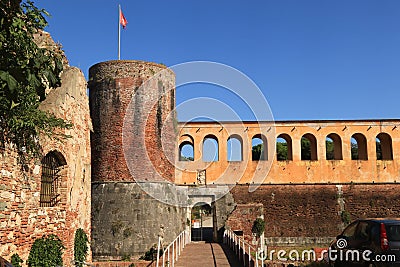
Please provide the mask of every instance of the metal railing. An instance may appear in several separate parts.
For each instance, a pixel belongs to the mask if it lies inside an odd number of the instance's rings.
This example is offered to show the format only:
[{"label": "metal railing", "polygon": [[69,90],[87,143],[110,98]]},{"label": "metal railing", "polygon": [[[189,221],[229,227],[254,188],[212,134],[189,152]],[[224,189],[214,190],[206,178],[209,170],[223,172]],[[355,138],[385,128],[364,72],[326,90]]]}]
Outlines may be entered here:
[{"label": "metal railing", "polygon": [[264,261],[258,258],[261,250],[255,248],[248,243],[242,238],[236,235],[233,231],[229,230],[225,230],[223,238],[223,242],[228,245],[231,250],[235,253],[238,258],[240,262],[242,262],[244,267],[260,267],[258,266],[264,267]]},{"label": "metal railing", "polygon": [[157,257],[156,266],[159,267],[171,266],[174,267],[176,262],[185,246],[190,242],[190,233],[186,231],[182,231],[165,249],[162,248],[162,241],[161,237],[159,237],[157,249]]}]

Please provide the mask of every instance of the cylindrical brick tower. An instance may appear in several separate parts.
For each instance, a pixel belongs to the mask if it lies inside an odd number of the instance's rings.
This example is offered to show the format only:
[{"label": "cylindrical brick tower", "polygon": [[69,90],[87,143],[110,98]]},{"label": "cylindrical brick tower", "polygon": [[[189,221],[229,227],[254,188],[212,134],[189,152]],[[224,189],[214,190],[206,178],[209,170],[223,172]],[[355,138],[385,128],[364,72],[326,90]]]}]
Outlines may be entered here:
[{"label": "cylindrical brick tower", "polygon": [[[91,140],[92,154],[92,181],[159,181],[163,179],[173,181],[174,173],[174,167],[168,160],[174,161],[175,143],[175,130],[176,120],[174,111],[175,105],[175,74],[164,65],[140,61],[124,61],[118,60],[99,63],[91,67],[89,71],[89,87],[90,109],[93,125],[93,131]],[[123,134],[125,139],[123,144]]]},{"label": "cylindrical brick tower", "polygon": [[174,166],[176,137],[175,101],[175,74],[163,65],[140,61],[118,61],[100,62],[89,69],[89,91],[90,109],[93,126],[93,132],[91,136],[92,160],[92,238],[91,243],[94,260],[120,259],[126,255],[133,256],[144,255],[157,241],[161,234],[166,242],[172,241],[186,226],[186,209],[167,205],[163,203],[143,189],[143,183],[158,188],[159,196],[173,199],[177,197],[167,188],[171,185],[165,181],[174,181]]}]

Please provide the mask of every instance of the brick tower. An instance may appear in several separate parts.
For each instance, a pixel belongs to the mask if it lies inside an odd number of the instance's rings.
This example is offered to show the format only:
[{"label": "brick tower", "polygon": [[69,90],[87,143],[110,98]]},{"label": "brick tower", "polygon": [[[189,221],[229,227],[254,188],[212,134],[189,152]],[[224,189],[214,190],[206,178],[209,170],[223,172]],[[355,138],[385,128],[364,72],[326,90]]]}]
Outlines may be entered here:
[{"label": "brick tower", "polygon": [[140,61],[125,61],[118,60],[98,63],[89,69],[89,89],[90,109],[93,125],[93,132],[91,137],[92,159],[92,239],[93,255],[95,259],[113,259],[127,255],[141,255],[157,242],[159,232],[165,230],[166,240],[172,238],[183,229],[186,220],[184,208],[169,207],[146,194],[137,182],[144,181],[162,185],[174,180],[174,167],[172,163],[175,158],[175,134],[176,120],[174,111],[175,105],[175,74],[163,65]]},{"label": "brick tower", "polygon": [[[160,180],[150,170],[150,163],[154,166],[159,174],[166,180],[173,181],[173,165],[168,163],[168,159],[174,159],[175,133],[174,128],[176,119],[174,114],[175,102],[175,78],[174,73],[163,65],[140,61],[119,61],[100,62],[89,69],[89,84],[90,108],[93,124],[92,144],[93,168],[92,181],[117,181]],[[123,126],[125,130],[125,151],[123,148]],[[160,73],[158,78],[153,75]],[[170,154],[167,156],[163,151]],[[125,161],[129,162],[128,167]]]}]

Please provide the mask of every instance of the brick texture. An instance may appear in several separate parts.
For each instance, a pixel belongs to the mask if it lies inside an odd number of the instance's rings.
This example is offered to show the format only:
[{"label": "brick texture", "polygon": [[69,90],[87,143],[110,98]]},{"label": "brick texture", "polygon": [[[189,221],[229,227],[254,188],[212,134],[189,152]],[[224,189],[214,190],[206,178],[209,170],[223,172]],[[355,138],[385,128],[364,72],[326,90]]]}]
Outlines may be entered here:
[{"label": "brick texture", "polygon": [[[262,185],[255,191],[249,194],[247,186],[239,185],[233,188],[231,192],[237,204],[236,208],[229,217],[226,225],[234,230],[243,230],[245,235],[251,235],[252,222],[257,216],[257,209],[249,203],[262,203],[266,224],[265,237],[333,237],[338,235],[345,225],[342,220],[340,215],[343,210],[349,212],[352,220],[359,218],[376,217],[400,217],[400,204],[398,200],[400,196],[400,184],[348,184],[342,186],[342,197],[338,196],[339,190],[337,185]],[[339,205],[339,198],[343,198],[344,206]]]},{"label": "brick texture", "polygon": [[[109,61],[93,65],[89,70],[90,107],[94,130],[92,135],[93,171],[93,181],[146,181],[173,180],[174,166],[169,162],[174,160],[175,144],[175,117],[174,113],[175,103],[174,93],[175,79],[174,73],[162,65],[140,61]],[[158,72],[163,72],[155,76]]]}]

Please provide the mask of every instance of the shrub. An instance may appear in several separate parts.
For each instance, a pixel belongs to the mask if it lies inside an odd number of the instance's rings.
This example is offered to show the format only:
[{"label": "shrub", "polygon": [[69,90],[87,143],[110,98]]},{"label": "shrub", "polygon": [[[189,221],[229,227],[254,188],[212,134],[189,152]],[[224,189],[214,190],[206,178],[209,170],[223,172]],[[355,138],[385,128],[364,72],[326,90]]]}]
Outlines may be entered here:
[{"label": "shrub", "polygon": [[22,267],[21,264],[22,262],[23,264],[23,261],[17,253],[15,255],[14,253],[11,257],[11,264],[15,267]]},{"label": "shrub", "polygon": [[265,229],[265,221],[261,218],[257,218],[253,223],[252,229],[252,233],[257,234],[255,235],[259,238],[263,233]]},{"label": "shrub", "polygon": [[[149,251],[145,252],[145,255],[140,257],[139,259],[141,260],[152,261],[156,260],[157,256],[157,248],[153,247],[151,247]],[[163,254],[163,249],[160,249],[160,256],[164,255]]]},{"label": "shrub", "polygon": [[41,238],[36,239],[33,244],[30,251],[28,258],[27,263],[29,267],[48,267],[61,266],[63,265],[62,258],[63,251],[64,247],[60,239],[55,235],[50,235],[47,237],[45,236]]},{"label": "shrub", "polygon": [[347,226],[351,221],[351,216],[349,212],[347,211],[342,211],[341,216],[341,218],[342,222],[346,224]]},{"label": "shrub", "polygon": [[83,262],[86,260],[88,249],[88,238],[86,234],[83,229],[80,228],[76,230],[74,244],[74,259],[76,266],[81,267],[83,266]]},{"label": "shrub", "polygon": [[121,258],[122,261],[131,261],[131,256],[128,254],[124,254]]}]

